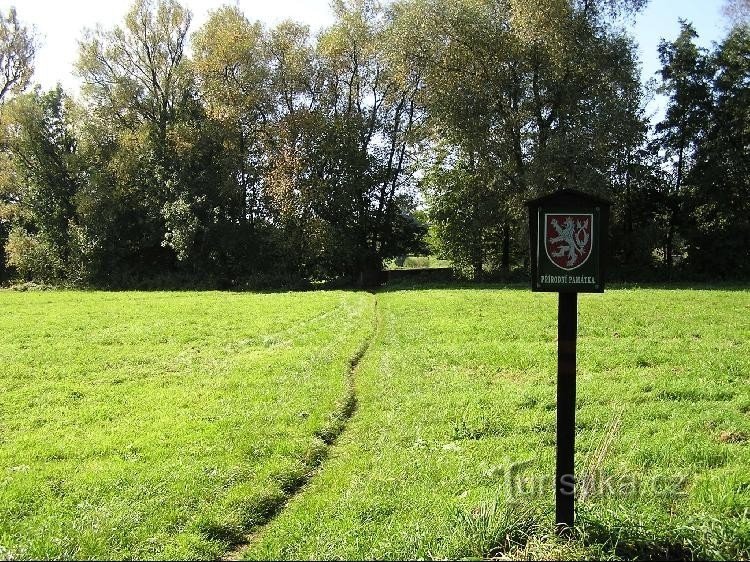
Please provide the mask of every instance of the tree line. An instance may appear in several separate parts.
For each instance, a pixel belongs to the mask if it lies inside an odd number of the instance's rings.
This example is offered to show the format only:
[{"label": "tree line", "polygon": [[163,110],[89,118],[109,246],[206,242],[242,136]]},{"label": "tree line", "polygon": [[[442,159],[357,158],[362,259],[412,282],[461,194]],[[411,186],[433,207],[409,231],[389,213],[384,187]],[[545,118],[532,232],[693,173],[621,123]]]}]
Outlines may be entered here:
[{"label": "tree line", "polygon": [[660,43],[661,70],[657,90],[668,101],[664,117],[652,127],[645,110],[651,89],[641,82],[634,41],[617,22],[642,10],[646,0],[399,0],[383,5],[371,0],[334,0],[334,24],[314,35],[307,26],[287,20],[268,30],[231,5],[214,10],[201,28],[191,31],[191,13],[175,0],[135,0],[121,25],[84,32],[76,72],[83,86],[77,95],[30,86],[37,40],[12,9],[0,21],[0,244],[4,249],[0,272],[4,279],[87,286],[132,286],[163,281],[220,286],[273,285],[337,279],[363,284],[375,283],[385,260],[409,254],[433,253],[451,260],[459,273],[477,279],[523,274],[528,265],[524,200],[567,186],[612,199],[612,269],[622,278],[745,277],[750,273],[750,211],[748,183],[748,113],[750,106],[750,33],[746,18],[738,17],[724,40],[709,51],[698,47],[694,27],[684,21],[678,38]]}]

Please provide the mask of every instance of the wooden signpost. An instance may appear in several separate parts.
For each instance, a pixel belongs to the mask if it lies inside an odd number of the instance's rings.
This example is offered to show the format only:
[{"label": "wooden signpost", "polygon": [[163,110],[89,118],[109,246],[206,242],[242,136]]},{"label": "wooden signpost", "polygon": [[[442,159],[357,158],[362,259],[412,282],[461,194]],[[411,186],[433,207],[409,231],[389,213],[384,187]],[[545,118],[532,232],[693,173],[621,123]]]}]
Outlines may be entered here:
[{"label": "wooden signpost", "polygon": [[574,467],[576,376],[577,299],[578,292],[603,292],[605,280],[605,259],[610,205],[607,201],[578,191],[565,189],[527,202],[529,220],[532,291],[559,292],[558,319],[558,353],[555,500],[557,530],[562,532],[573,527],[575,490]]}]

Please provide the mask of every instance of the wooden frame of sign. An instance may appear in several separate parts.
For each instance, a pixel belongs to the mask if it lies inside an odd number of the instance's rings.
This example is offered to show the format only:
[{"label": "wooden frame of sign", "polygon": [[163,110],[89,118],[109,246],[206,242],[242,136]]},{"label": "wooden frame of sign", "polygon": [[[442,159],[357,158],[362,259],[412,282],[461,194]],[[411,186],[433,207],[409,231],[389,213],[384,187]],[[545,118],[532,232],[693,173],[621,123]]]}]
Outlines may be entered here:
[{"label": "wooden frame of sign", "polygon": [[577,293],[584,292],[600,293],[604,291],[606,270],[607,243],[610,203],[604,199],[571,189],[564,189],[527,202],[529,213],[529,225],[532,291]]}]

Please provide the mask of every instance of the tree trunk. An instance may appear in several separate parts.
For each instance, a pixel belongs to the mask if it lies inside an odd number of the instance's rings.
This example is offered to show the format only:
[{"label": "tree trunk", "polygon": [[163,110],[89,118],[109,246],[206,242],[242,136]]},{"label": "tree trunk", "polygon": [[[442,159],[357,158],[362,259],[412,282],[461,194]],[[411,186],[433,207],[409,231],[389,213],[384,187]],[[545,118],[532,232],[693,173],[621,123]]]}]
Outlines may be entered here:
[{"label": "tree trunk", "polygon": [[482,279],[483,265],[482,230],[482,222],[480,216],[480,203],[479,190],[476,171],[476,165],[474,151],[470,149],[469,154],[469,163],[473,178],[472,209],[472,219],[473,224],[471,254],[471,260],[473,272],[473,280],[480,283]]},{"label": "tree trunk", "polygon": [[473,270],[473,281],[479,283],[482,281],[482,274],[483,270],[482,263],[481,259],[474,263]]},{"label": "tree trunk", "polygon": [[[628,240],[633,240],[633,219],[631,193],[631,153],[628,151],[626,163],[626,174],[625,178],[626,198],[625,221],[625,230]],[[632,257],[633,251],[631,244],[625,244],[625,263],[629,265],[632,263]]]},{"label": "tree trunk", "polygon": [[382,260],[376,255],[369,255],[369,254],[360,261],[359,272],[357,283],[361,288],[372,288],[380,286],[382,283]]},{"label": "tree trunk", "polygon": [[483,261],[482,250],[480,245],[476,245],[473,251],[472,261],[473,273],[473,280],[476,282],[481,282],[483,274]]},{"label": "tree trunk", "polygon": [[504,271],[508,271],[510,264],[510,228],[508,222],[506,221],[503,228],[503,241],[502,246],[501,267]]},{"label": "tree trunk", "polygon": [[669,222],[669,226],[667,235],[666,239],[665,256],[665,261],[667,280],[671,281],[672,275],[673,250],[674,228],[674,217],[670,213]]},{"label": "tree trunk", "polygon": [[680,146],[678,156],[676,183],[674,193],[668,200],[669,207],[668,220],[668,231],[666,241],[665,255],[667,280],[671,281],[672,277],[673,261],[673,244],[675,228],[675,220],[676,222],[679,207],[675,200],[679,195],[681,189],[684,169],[684,153],[685,149],[684,130],[683,128],[683,135],[680,142]]},{"label": "tree trunk", "polygon": [[245,159],[245,136],[241,124],[239,127],[239,147],[240,169],[240,186],[242,202],[241,207],[242,216],[240,218],[240,223],[246,223],[249,218],[251,226],[254,222],[254,218],[251,214],[252,202],[248,201],[247,178]]}]

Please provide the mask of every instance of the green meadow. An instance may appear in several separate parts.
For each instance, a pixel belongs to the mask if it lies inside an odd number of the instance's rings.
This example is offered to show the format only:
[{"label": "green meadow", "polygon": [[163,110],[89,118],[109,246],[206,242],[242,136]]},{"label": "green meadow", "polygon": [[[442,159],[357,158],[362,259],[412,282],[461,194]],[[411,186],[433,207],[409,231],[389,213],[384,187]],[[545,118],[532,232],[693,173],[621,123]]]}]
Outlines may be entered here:
[{"label": "green meadow", "polygon": [[750,292],[739,288],[612,289],[603,295],[579,296],[577,447],[577,526],[572,537],[560,538],[553,533],[557,295],[493,286],[438,288],[401,286],[372,293],[339,291],[258,294],[209,292],[0,292],[0,558],[231,558],[236,559],[487,558],[730,559],[750,557]]}]

